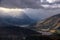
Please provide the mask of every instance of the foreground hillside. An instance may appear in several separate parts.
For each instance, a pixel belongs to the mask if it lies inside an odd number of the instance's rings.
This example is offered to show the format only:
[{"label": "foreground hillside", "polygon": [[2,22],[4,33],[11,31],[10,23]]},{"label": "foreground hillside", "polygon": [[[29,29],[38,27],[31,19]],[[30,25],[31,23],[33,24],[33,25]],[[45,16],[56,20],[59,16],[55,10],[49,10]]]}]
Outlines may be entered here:
[{"label": "foreground hillside", "polygon": [[0,40],[42,40],[40,39],[45,40],[58,40],[60,38],[58,36],[54,35],[49,36],[45,35],[41,35],[41,33],[39,33],[34,30],[29,29],[21,27],[19,27],[11,25],[6,25],[8,26],[0,27]]},{"label": "foreground hillside", "polygon": [[0,27],[0,40],[25,40],[27,36],[28,37],[32,35],[41,35],[41,34],[37,32],[26,28],[14,26],[12,25],[6,25],[8,26]]},{"label": "foreground hillside", "polygon": [[37,23],[35,27],[37,28],[35,29],[41,30],[42,29],[46,29],[51,30],[52,29],[56,29],[60,27],[60,14],[56,14],[58,15],[55,15],[51,17],[44,20],[45,21],[37,22]]}]

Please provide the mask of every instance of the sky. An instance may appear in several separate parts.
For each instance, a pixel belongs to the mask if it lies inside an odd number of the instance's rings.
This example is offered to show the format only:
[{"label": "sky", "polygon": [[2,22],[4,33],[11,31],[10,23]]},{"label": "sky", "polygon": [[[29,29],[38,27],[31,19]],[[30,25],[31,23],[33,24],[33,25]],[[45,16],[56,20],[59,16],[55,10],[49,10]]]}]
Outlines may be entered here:
[{"label": "sky", "polygon": [[[1,3],[0,3],[1,5],[0,6],[3,6],[3,7],[8,7],[8,8],[35,8],[35,9],[38,9],[38,8],[43,8],[43,6],[40,5],[45,5],[45,0],[1,0]],[[54,6],[54,4],[60,3],[60,0],[46,0],[46,2],[49,2],[46,4],[47,5],[48,4],[49,6],[48,7],[51,6],[51,7]],[[53,3],[53,5],[49,5],[50,4]],[[41,4],[44,3],[44,4]],[[48,4],[48,3],[50,3]],[[60,6],[60,5],[59,6]]]},{"label": "sky", "polygon": [[[44,1],[41,3],[41,0],[1,0],[1,3],[0,3],[0,15],[2,13],[2,15],[5,15],[6,14],[7,15],[7,14],[15,17],[21,15],[23,11],[25,14],[28,15],[29,17],[33,19],[37,19],[38,20],[42,18],[43,19],[46,18],[56,14],[59,14],[60,13],[60,4],[59,4],[60,1],[59,0],[46,0],[48,2],[47,4],[42,4]],[[6,14],[6,13],[8,13]]]}]

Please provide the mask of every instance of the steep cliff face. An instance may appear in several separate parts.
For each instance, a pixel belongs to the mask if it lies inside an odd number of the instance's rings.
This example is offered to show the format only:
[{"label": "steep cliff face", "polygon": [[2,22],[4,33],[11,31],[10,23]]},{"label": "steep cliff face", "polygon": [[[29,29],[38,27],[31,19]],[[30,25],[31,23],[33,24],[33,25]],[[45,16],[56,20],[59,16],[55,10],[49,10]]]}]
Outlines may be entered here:
[{"label": "steep cliff face", "polygon": [[57,29],[59,26],[60,28],[60,14],[58,14],[53,16],[49,18],[48,18],[43,21],[39,22],[38,21],[36,26],[35,24],[36,29],[39,30],[48,31],[46,30]]}]

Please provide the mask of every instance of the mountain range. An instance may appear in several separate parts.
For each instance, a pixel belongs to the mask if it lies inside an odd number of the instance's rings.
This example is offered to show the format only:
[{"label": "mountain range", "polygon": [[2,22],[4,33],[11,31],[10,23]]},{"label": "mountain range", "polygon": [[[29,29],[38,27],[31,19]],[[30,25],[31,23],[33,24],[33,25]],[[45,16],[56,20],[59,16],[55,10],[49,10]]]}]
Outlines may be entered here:
[{"label": "mountain range", "polygon": [[[0,37],[3,38],[3,40],[5,39],[4,38],[7,40],[8,39],[12,39],[23,40],[27,37],[33,36],[31,37],[36,36],[37,36],[37,37],[42,35],[43,34],[39,32],[42,31],[44,31],[42,32],[46,35],[47,35],[51,34],[47,32],[49,31],[50,32],[49,30],[56,29],[57,30],[60,26],[60,14],[56,14],[58,15],[55,15],[45,19],[46,20],[40,21],[36,22],[38,23],[35,22],[35,24],[30,25],[28,29],[28,27],[23,27],[12,25],[8,25],[0,26]],[[1,21],[2,21],[2,20],[1,19]],[[31,28],[30,29],[30,27],[31,27]],[[46,32],[45,33],[45,31],[46,31]]]},{"label": "mountain range", "polygon": [[[24,13],[22,13],[18,15],[15,17],[14,17],[13,13],[12,16],[10,15],[11,13],[9,15],[7,12],[8,15],[5,14],[7,13],[0,13],[1,14],[0,17],[0,26],[5,25],[28,25],[34,22],[34,20],[29,17],[29,16]],[[17,14],[18,14],[18,13],[17,12]]]}]

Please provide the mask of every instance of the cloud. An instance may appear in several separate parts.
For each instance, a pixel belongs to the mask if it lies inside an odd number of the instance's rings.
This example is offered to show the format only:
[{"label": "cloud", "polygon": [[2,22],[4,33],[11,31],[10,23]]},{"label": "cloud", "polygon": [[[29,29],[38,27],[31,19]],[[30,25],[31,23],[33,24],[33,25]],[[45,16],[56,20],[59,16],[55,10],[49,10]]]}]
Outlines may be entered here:
[{"label": "cloud", "polygon": [[41,6],[45,8],[52,8],[50,9],[56,8],[60,8],[60,0],[45,0],[48,1],[41,5]]},{"label": "cloud", "polygon": [[44,5],[40,5],[45,8],[49,8],[53,9],[60,8],[60,4],[53,4],[51,5],[48,4]]},{"label": "cloud", "polygon": [[60,13],[60,9],[25,9],[25,13],[31,18],[37,20],[39,20],[47,18]]},{"label": "cloud", "polygon": [[45,0],[48,2],[43,1],[43,3],[39,0],[2,0],[0,6],[0,7],[13,8],[35,8],[33,9],[42,8],[60,8],[60,0],[52,0],[54,1],[50,0]]},{"label": "cloud", "polygon": [[0,16],[7,16],[16,17],[21,16],[24,10],[25,9],[21,9],[15,8],[16,9],[10,8],[8,8],[0,7]]},{"label": "cloud", "polygon": [[18,18],[22,18],[21,15],[22,17],[23,13],[30,17],[31,19],[38,20],[47,18],[53,15],[58,14],[60,13],[60,9],[37,9],[27,8],[23,9],[13,8],[6,8],[0,7],[0,16],[8,16],[9,18],[9,16]]},{"label": "cloud", "polygon": [[1,5],[0,6],[13,8],[40,8],[41,7],[40,4],[40,0],[2,0],[1,3]]}]

